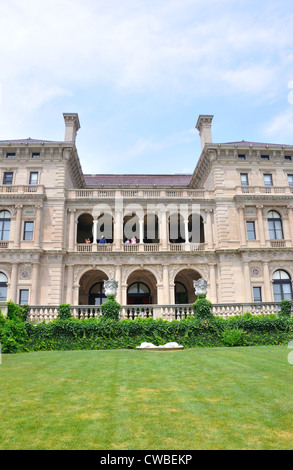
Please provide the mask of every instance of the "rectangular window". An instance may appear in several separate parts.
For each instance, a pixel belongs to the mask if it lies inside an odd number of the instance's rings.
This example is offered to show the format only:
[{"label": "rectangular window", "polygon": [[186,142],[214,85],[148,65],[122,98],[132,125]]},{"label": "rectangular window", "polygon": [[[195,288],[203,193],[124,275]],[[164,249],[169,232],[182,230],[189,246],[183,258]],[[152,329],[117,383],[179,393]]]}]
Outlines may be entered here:
[{"label": "rectangular window", "polygon": [[38,172],[30,172],[29,184],[32,185],[37,185],[38,183]]},{"label": "rectangular window", "polygon": [[288,175],[288,182],[289,186],[293,186],[293,174],[289,174],[291,175]]},{"label": "rectangular window", "polygon": [[261,155],[261,159],[264,160],[269,160],[270,159],[269,155]]},{"label": "rectangular window", "polygon": [[12,185],[13,179],[13,172],[4,172],[3,179],[3,185]]},{"label": "rectangular window", "polygon": [[265,186],[273,186],[273,182],[272,175],[270,174],[264,174],[264,182]]},{"label": "rectangular window", "polygon": [[290,155],[285,155],[284,158],[285,161],[292,161],[292,156]]},{"label": "rectangular window", "polygon": [[246,155],[244,154],[238,154],[238,159],[241,160],[246,160]]},{"label": "rectangular window", "polygon": [[29,295],[29,290],[27,289],[21,289],[19,295],[19,305],[28,305]]},{"label": "rectangular window", "polygon": [[247,232],[247,236],[248,240],[252,240],[256,239],[255,226],[255,222],[253,221],[246,221]]},{"label": "rectangular window", "polygon": [[17,155],[15,153],[6,153],[6,158],[13,158]]},{"label": "rectangular window", "polygon": [[248,174],[242,174],[244,173],[240,174],[241,184],[243,186],[248,186],[249,182],[248,181]]},{"label": "rectangular window", "polygon": [[32,153],[32,158],[40,158],[40,154],[41,153],[36,152]]},{"label": "rectangular window", "polygon": [[24,221],[24,235],[23,240],[33,240],[33,234],[34,222],[30,222],[26,221],[25,223]]},{"label": "rectangular window", "polygon": [[254,302],[262,302],[262,296],[261,287],[253,287],[253,292]]}]

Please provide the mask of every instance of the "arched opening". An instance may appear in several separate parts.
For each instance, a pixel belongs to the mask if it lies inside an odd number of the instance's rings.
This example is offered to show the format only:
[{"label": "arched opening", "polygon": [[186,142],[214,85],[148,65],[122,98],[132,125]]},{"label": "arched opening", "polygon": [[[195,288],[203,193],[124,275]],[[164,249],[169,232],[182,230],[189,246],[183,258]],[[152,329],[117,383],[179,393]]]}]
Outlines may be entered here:
[{"label": "arched opening", "polygon": [[182,269],[175,277],[174,283],[175,299],[175,304],[190,304],[194,302],[197,298],[193,284],[193,280],[198,280],[201,276],[196,270],[190,269]]},{"label": "arched opening", "polygon": [[8,281],[7,277],[4,273],[0,272],[0,302],[5,302],[7,299],[7,285]]},{"label": "arched opening", "polygon": [[182,216],[176,212],[175,212],[171,214],[170,213],[168,225],[169,231],[169,239],[170,243],[184,243],[185,241],[185,233],[184,220]]},{"label": "arched opening", "polygon": [[205,241],[204,225],[202,215],[201,217],[199,213],[194,213],[188,216],[188,224],[189,242],[192,243],[204,243]]},{"label": "arched opening", "polygon": [[146,270],[137,270],[129,276],[127,284],[127,305],[142,305],[157,304],[157,288],[156,286],[157,282],[155,277],[150,271]]},{"label": "arched opening", "polygon": [[269,211],[267,215],[268,219],[268,223],[269,235],[270,240],[279,240],[284,238],[283,232],[282,219],[280,214],[276,211],[271,210],[273,211]]},{"label": "arched opening", "polygon": [[285,299],[290,300],[292,300],[292,284],[290,275],[284,270],[279,270],[275,271],[272,277],[273,281],[273,285],[274,301],[276,302],[280,302]]},{"label": "arched opening", "polygon": [[108,280],[108,276],[104,272],[100,270],[95,270],[93,269],[88,271],[82,275],[80,280],[79,297],[79,305],[100,305],[107,299],[104,292],[104,280]]},{"label": "arched opening", "polygon": [[149,213],[144,216],[144,240],[143,238],[144,243],[159,243],[159,224],[158,217],[155,213]]},{"label": "arched opening", "polygon": [[77,243],[86,243],[86,240],[90,240],[91,244],[93,241],[93,232],[92,234],[93,227],[93,218],[91,214],[89,214],[85,213],[85,214],[80,215],[78,219],[77,230]]},{"label": "arched opening", "polygon": [[6,210],[2,210],[1,212],[0,210],[0,240],[3,241],[8,241],[10,236],[10,230],[11,216],[10,212]]},{"label": "arched opening", "polygon": [[133,213],[128,215],[124,216],[123,221],[123,234],[124,240],[123,238],[124,244],[126,241],[138,243],[140,242],[139,218],[137,214]]},{"label": "arched opening", "polygon": [[106,243],[113,243],[114,235],[114,222],[113,218],[111,214],[103,213],[97,218],[97,240],[95,240],[99,243],[102,239],[104,239]]}]

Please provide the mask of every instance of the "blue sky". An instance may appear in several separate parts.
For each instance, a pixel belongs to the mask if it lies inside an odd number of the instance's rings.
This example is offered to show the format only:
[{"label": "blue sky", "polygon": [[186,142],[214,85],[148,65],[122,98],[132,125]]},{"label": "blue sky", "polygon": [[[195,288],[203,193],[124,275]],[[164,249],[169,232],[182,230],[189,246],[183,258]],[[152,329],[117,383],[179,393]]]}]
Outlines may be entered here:
[{"label": "blue sky", "polygon": [[54,140],[64,140],[63,112],[78,112],[81,125],[77,138],[78,151],[84,173],[192,173],[200,154],[200,140],[195,125],[199,114],[214,114],[212,133],[214,142],[249,140],[261,142],[293,144],[293,5],[291,1],[211,0],[71,0],[0,0],[0,139],[31,138]]}]

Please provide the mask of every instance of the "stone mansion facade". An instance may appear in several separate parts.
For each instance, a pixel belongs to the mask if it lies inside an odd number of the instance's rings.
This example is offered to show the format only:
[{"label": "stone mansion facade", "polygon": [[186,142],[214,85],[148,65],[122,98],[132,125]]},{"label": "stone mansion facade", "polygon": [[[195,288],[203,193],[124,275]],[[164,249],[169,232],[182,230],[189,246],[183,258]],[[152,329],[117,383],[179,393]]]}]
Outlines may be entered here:
[{"label": "stone mansion facade", "polygon": [[30,139],[0,141],[0,287],[0,300],[4,302],[10,299],[19,304],[57,306],[64,302],[73,305],[100,305],[105,299],[103,283],[105,279],[115,279],[118,283],[117,301],[122,305],[164,305],[191,304],[196,299],[192,281],[202,278],[207,281],[207,298],[215,304],[266,302],[279,302],[284,298],[292,300],[293,254],[293,146],[242,141],[225,143],[213,143],[211,129],[213,116],[200,114],[196,126],[200,136],[202,151],[193,174],[123,175],[107,174],[89,175],[83,174],[76,146],[76,134],[80,127],[78,114],[65,112],[65,138],[62,142]]}]

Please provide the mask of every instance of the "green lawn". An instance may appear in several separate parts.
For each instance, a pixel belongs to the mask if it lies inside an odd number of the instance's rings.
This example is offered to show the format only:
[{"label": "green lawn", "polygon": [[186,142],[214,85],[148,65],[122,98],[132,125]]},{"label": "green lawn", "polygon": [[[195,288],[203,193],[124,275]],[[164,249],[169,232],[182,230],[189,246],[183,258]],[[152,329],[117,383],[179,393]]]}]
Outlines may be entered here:
[{"label": "green lawn", "polygon": [[0,449],[49,449],[164,450],[222,449],[292,449],[293,437],[293,366],[288,361],[289,349],[285,346],[263,346],[240,348],[201,348],[178,351],[148,351],[126,350],[52,352],[38,352],[2,356],[0,367],[0,391],[1,395],[0,414]]}]

